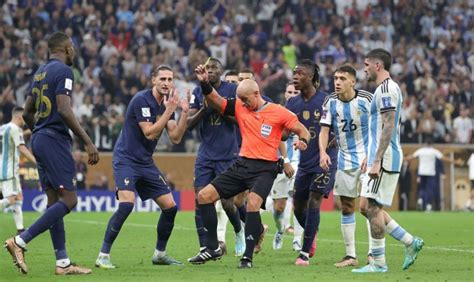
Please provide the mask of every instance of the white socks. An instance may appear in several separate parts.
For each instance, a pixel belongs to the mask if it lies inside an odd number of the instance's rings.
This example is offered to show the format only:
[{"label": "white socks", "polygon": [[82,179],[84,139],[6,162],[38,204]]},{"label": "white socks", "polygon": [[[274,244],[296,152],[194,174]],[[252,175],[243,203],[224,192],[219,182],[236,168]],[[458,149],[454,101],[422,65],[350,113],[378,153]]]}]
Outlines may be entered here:
[{"label": "white socks", "polygon": [[355,228],[356,230],[355,214],[353,213],[349,215],[341,215],[341,229],[346,249],[346,255],[351,257],[356,258],[355,243]]}]

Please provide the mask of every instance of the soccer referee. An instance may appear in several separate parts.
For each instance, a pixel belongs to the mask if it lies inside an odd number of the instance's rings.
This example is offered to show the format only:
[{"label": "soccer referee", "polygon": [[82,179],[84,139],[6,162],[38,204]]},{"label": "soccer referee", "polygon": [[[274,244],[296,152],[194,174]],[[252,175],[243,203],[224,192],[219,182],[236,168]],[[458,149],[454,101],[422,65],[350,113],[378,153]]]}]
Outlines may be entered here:
[{"label": "soccer referee", "polygon": [[255,244],[261,232],[261,220],[259,211],[262,204],[267,197],[278,173],[278,148],[284,131],[288,130],[295,133],[299,138],[294,145],[298,150],[306,150],[310,135],[307,129],[300,123],[295,115],[283,107],[263,100],[256,82],[252,80],[245,80],[240,83],[237,89],[237,100],[226,100],[219,95],[209,82],[207,71],[203,65],[199,65],[195,70],[197,77],[201,84],[202,91],[208,103],[224,115],[235,116],[242,136],[242,144],[239,157],[230,168],[218,176],[198,193],[198,202],[202,215],[204,226],[207,230],[207,249],[189,260],[192,264],[202,264],[209,260],[217,260],[221,258],[222,252],[218,245],[217,234],[217,218],[214,203],[221,198],[228,199],[246,190],[250,190],[247,202],[247,211],[245,228],[246,250],[240,261],[239,268],[252,268],[252,257]]}]

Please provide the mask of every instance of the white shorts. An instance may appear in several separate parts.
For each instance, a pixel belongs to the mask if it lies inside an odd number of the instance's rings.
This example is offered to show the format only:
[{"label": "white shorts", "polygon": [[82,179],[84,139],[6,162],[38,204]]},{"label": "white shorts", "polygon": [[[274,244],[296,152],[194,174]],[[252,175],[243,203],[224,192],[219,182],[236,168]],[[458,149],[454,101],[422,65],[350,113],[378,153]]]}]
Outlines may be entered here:
[{"label": "white shorts", "polygon": [[273,184],[272,189],[270,194],[271,194],[272,199],[285,199],[290,197],[290,193],[293,189],[295,179],[296,171],[297,171],[294,165],[293,166],[294,170],[295,168],[295,173],[291,179],[286,176],[285,173],[278,174]]},{"label": "white shorts", "polygon": [[357,168],[349,170],[337,170],[335,178],[334,195],[345,196],[345,197],[356,198],[359,196],[358,188],[359,184],[363,185],[363,178],[366,176],[363,174],[361,174],[360,168]]},{"label": "white shorts", "polygon": [[364,183],[361,190],[361,196],[368,198],[374,199],[380,204],[387,206],[391,206],[392,202],[397,186],[400,173],[398,172],[388,172],[382,169],[381,173],[378,179],[370,179],[367,172],[371,170],[368,167],[363,180]]},{"label": "white shorts", "polygon": [[19,176],[17,176],[13,178],[8,180],[0,181],[0,190],[2,193],[4,198],[5,198],[18,195],[22,190],[21,188]]}]

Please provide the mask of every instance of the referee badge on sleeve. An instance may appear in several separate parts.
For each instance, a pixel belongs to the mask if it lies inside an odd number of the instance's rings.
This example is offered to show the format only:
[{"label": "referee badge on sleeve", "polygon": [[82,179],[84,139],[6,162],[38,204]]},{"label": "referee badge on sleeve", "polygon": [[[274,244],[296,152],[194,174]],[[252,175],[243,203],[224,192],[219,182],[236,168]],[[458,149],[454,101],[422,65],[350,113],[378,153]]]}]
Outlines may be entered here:
[{"label": "referee badge on sleeve", "polygon": [[272,127],[271,125],[263,124],[262,123],[261,130],[261,135],[266,138],[268,138],[272,131]]}]

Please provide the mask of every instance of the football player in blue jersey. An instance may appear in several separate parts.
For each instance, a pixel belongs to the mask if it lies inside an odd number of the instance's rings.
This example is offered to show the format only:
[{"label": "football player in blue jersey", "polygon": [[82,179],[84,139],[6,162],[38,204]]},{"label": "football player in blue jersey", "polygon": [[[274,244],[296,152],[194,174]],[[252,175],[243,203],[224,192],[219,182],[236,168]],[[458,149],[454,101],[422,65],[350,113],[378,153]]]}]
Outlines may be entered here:
[{"label": "football player in blue jersey", "polygon": [[[96,261],[96,266],[105,269],[115,268],[110,259],[110,250],[123,224],[133,209],[137,192],[142,201],[151,199],[161,208],[161,214],[157,226],[157,240],[152,259],[153,265],[182,265],[182,263],[167,255],[166,246],[173,229],[177,208],[169,187],[161,172],[155,165],[152,156],[162,132],[166,129],[171,142],[179,144],[185,132],[189,106],[189,95],[180,99],[178,91],[173,88],[174,73],[172,69],[164,64],[154,69],[151,76],[153,88],[143,90],[134,95],[128,106],[123,127],[113,151],[113,169],[119,204],[118,208],[109,221],[100,252]],[[175,111],[179,107],[181,111],[179,121],[175,120]]]},{"label": "football player in blue jersey", "polygon": [[[237,137],[237,127],[234,121],[224,117],[214,109],[207,107],[201,87],[196,87],[192,94],[190,109],[190,117],[188,120],[188,129],[192,129],[197,126],[202,141],[198,151],[195,167],[195,173],[194,184],[196,195],[201,189],[207,185],[218,175],[230,167],[238,156],[239,148]],[[209,80],[212,85],[221,96],[227,99],[235,99],[237,86],[235,83],[231,83],[221,80],[221,76],[223,72],[223,67],[220,61],[212,57],[208,59],[205,65],[209,75]],[[234,228],[236,237],[235,254],[238,256],[242,255],[245,249],[244,229],[242,227],[240,219],[239,212],[233,202],[233,199],[221,199],[222,206]],[[195,223],[198,234],[200,247],[200,251],[205,250],[206,246],[205,238],[206,234],[203,225],[199,208],[196,203],[195,218]]]},{"label": "football player in blue jersey", "polygon": [[296,260],[295,264],[303,266],[309,265],[309,258],[313,256],[316,248],[316,234],[319,227],[320,217],[320,207],[323,199],[328,197],[333,187],[335,174],[337,165],[337,150],[332,146],[327,150],[332,162],[331,168],[327,171],[320,167],[319,160],[320,154],[318,144],[318,138],[321,128],[319,123],[323,112],[322,107],[327,94],[317,89],[319,85],[319,67],[310,60],[306,59],[299,62],[295,67],[293,79],[295,89],[300,90],[301,94],[292,98],[287,102],[286,107],[297,115],[300,122],[309,130],[311,137],[307,150],[301,153],[294,188],[294,211],[300,225],[304,227],[304,236],[303,245],[299,255]]},{"label": "football player in blue jersey", "polygon": [[71,263],[66,251],[65,242],[65,233],[63,219],[77,204],[77,196],[75,182],[75,166],[71,151],[72,145],[72,139],[69,133],[69,129],[84,143],[90,165],[96,164],[99,160],[98,151],[75,117],[71,107],[71,99],[74,77],[71,67],[75,54],[75,50],[71,38],[62,32],[55,32],[48,39],[49,59],[45,65],[40,66],[36,73],[26,101],[23,117],[27,125],[33,132],[31,143],[33,152],[36,159],[41,184],[46,193],[48,200],[48,207],[44,214],[31,225],[28,229],[17,236],[6,241],[5,246],[12,256],[14,263],[22,273],[26,274],[28,270],[24,257],[24,252],[28,243],[44,231],[49,229],[56,257],[56,265],[55,274],[59,275],[74,274],[89,274],[92,270]]}]

